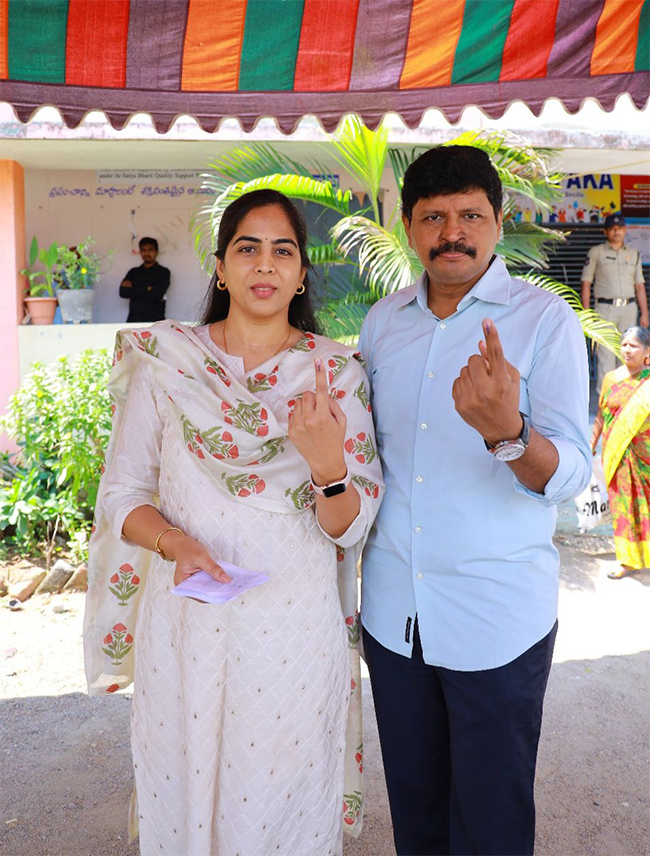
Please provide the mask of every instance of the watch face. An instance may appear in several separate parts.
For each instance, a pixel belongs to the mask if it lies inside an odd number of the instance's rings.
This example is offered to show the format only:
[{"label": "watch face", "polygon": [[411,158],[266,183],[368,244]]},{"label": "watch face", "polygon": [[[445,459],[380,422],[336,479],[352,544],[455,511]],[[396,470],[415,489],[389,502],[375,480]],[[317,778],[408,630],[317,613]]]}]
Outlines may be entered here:
[{"label": "watch face", "polygon": [[323,488],[322,492],[325,497],[329,498],[340,494],[346,492],[346,484],[342,482]]},{"label": "watch face", "polygon": [[500,444],[494,449],[493,454],[497,460],[506,462],[515,460],[521,457],[526,450],[526,445],[520,440]]}]

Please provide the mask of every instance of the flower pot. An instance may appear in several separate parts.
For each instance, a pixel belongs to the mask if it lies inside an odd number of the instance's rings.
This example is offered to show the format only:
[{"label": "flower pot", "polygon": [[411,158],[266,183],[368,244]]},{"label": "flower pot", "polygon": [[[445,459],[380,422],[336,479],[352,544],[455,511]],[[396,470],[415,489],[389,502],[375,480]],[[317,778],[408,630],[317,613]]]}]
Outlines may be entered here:
[{"label": "flower pot", "polygon": [[92,323],[92,317],[94,298],[94,289],[59,289],[57,293],[63,323]]},{"label": "flower pot", "polygon": [[52,324],[56,310],[57,302],[57,297],[25,297],[24,302],[32,324],[37,325]]}]

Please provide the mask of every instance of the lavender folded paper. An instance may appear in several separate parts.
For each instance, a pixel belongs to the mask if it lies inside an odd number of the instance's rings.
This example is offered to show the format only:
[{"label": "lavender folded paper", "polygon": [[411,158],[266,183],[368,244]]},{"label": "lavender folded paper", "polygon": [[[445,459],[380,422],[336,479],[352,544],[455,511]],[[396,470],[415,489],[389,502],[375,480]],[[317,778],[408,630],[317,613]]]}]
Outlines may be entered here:
[{"label": "lavender folded paper", "polygon": [[199,571],[175,587],[171,593],[178,596],[194,598],[207,603],[224,603],[234,599],[244,592],[269,580],[269,574],[262,572],[258,572],[236,566],[221,560],[220,565],[232,579],[229,583],[220,583],[204,571]]}]

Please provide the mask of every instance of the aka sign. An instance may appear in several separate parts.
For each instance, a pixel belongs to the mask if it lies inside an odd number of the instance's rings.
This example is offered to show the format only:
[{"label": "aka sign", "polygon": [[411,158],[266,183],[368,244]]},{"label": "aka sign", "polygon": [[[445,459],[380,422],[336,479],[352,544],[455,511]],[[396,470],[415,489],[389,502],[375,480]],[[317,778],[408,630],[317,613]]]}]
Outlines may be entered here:
[{"label": "aka sign", "polygon": [[595,175],[590,174],[584,175],[572,176],[566,180],[566,190],[574,188],[585,190],[614,190],[614,183],[612,174],[603,174]]}]

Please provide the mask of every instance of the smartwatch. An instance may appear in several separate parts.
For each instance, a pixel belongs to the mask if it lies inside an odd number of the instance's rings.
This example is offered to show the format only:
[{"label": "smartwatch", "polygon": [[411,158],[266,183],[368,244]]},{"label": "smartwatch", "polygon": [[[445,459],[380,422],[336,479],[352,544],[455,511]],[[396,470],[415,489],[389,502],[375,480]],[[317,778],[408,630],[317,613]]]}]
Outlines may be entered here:
[{"label": "smartwatch", "polygon": [[320,486],[315,485],[312,477],[311,482],[311,489],[317,494],[329,498],[344,493],[351,480],[350,470],[346,469],[345,477],[341,480]]},{"label": "smartwatch", "polygon": [[493,445],[488,444],[484,439],[485,445],[488,451],[499,461],[507,462],[516,460],[524,454],[528,446],[530,433],[530,419],[524,414],[520,412],[520,416],[522,417],[523,425],[520,436],[513,440],[503,440]]}]

